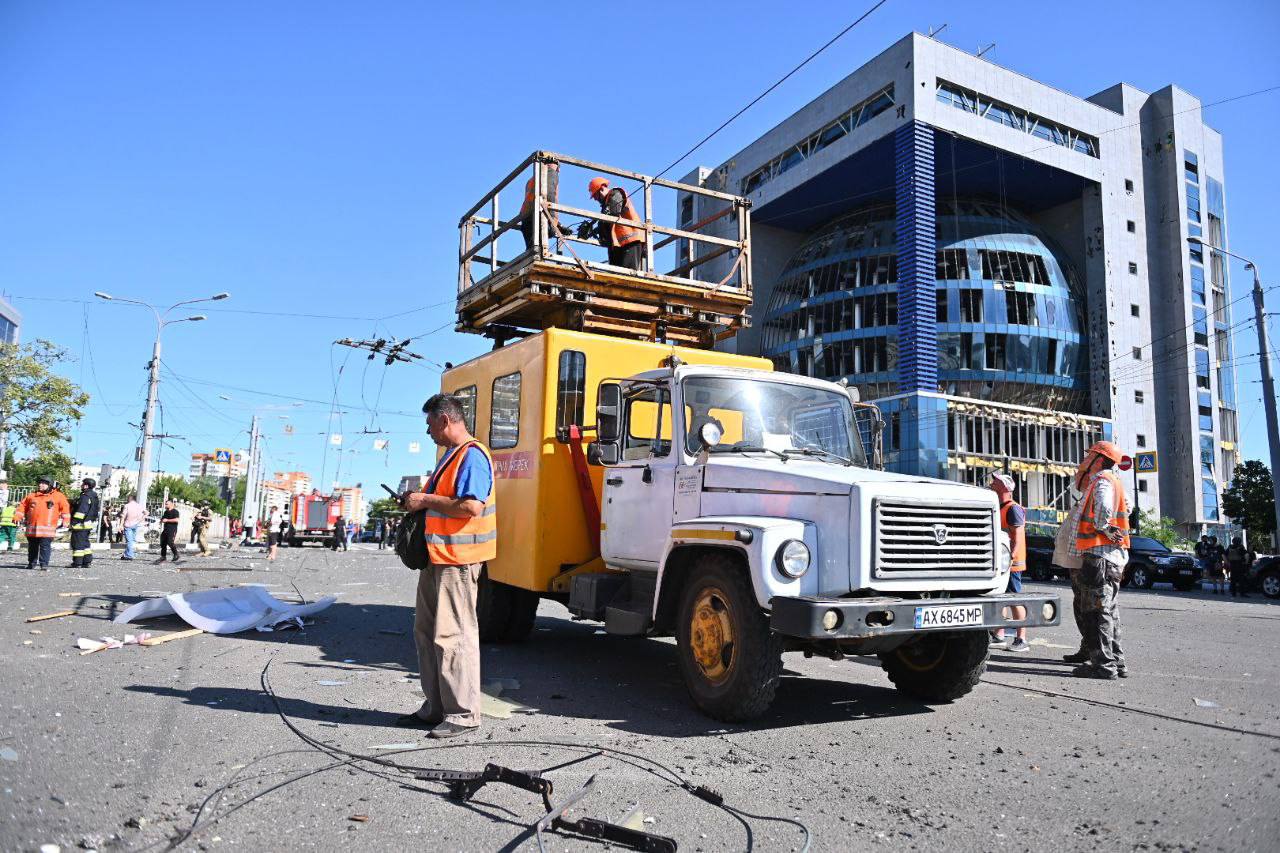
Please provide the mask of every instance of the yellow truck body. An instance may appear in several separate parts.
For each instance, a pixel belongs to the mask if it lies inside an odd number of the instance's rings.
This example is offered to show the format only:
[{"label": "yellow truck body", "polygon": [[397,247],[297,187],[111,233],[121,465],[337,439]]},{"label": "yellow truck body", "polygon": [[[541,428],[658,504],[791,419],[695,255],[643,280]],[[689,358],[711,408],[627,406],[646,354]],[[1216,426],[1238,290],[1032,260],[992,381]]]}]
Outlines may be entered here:
[{"label": "yellow truck body", "polygon": [[[494,459],[495,491],[498,513],[498,555],[487,567],[489,579],[539,594],[549,593],[556,577],[595,558],[565,429],[571,424],[594,424],[597,386],[603,379],[626,377],[659,367],[672,355],[689,364],[773,370],[769,359],[624,339],[551,328],[492,351],[445,371],[441,383],[442,391],[463,397],[471,432],[491,449]],[[603,469],[594,466],[589,469],[597,507]]]}]

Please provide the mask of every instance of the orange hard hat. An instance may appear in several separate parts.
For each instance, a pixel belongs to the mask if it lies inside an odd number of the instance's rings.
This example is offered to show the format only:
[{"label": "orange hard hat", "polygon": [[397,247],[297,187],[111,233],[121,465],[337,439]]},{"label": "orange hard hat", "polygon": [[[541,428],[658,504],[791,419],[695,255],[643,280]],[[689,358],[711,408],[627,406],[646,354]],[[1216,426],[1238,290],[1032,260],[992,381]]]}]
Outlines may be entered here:
[{"label": "orange hard hat", "polygon": [[1113,461],[1118,464],[1122,461],[1124,455],[1120,448],[1114,443],[1107,441],[1098,441],[1090,447],[1086,455],[1092,454],[1096,454]]},{"label": "orange hard hat", "polygon": [[609,180],[601,176],[596,176],[590,180],[588,187],[590,196],[594,197],[601,189],[609,186]]}]

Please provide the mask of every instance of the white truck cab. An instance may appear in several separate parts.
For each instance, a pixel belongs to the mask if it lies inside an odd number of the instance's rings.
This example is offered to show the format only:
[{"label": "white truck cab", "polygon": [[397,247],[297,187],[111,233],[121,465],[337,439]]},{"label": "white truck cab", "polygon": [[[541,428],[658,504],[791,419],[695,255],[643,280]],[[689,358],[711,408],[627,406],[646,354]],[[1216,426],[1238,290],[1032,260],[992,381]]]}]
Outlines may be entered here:
[{"label": "white truck cab", "polygon": [[[735,721],[761,714],[775,697],[784,650],[831,656],[878,655],[897,688],[926,701],[950,701],[970,691],[986,667],[989,628],[1058,624],[1060,603],[1055,595],[1006,595],[1010,558],[994,492],[954,482],[883,472],[872,465],[876,434],[860,428],[850,390],[827,381],[759,370],[673,363],[669,367],[601,383],[597,391],[596,434],[588,459],[606,468],[601,499],[601,556],[607,570],[573,577],[568,604],[575,616],[603,620],[611,634],[675,633],[684,678],[695,703],[710,716]],[[1025,606],[1027,617],[1016,623],[1011,617],[1013,605]]]}]

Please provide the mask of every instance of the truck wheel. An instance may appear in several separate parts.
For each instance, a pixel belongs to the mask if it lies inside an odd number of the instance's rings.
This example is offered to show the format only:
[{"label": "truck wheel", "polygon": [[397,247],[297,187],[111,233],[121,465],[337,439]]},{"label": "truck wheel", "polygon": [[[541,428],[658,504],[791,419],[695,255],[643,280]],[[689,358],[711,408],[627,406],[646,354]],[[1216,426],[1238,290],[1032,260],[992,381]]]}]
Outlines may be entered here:
[{"label": "truck wheel", "polygon": [[985,631],[958,631],[928,634],[891,652],[880,654],[881,665],[898,690],[926,702],[949,702],[968,694],[978,682],[985,670],[988,654],[989,638]]},{"label": "truck wheel", "polygon": [[489,643],[516,643],[526,639],[534,624],[539,598],[535,593],[489,579],[487,569],[482,569],[478,584],[477,613],[481,641]]},{"label": "truck wheel", "polygon": [[770,707],[776,693],[782,667],[782,641],[770,628],[767,617],[760,609],[749,581],[730,558],[722,555],[709,555],[697,561],[681,593],[677,633],[678,658],[685,684],[695,704],[710,717],[725,721],[744,721],[758,716]]}]

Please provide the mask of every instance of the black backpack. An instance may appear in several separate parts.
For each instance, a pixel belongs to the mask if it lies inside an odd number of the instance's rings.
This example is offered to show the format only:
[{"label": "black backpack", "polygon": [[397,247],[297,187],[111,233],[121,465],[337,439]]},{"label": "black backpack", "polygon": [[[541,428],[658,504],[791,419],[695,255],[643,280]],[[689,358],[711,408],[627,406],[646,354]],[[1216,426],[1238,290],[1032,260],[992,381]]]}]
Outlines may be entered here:
[{"label": "black backpack", "polygon": [[428,568],[430,564],[425,538],[426,518],[426,510],[421,510],[416,512],[405,514],[396,530],[395,550],[402,563],[411,570],[418,571]]}]

